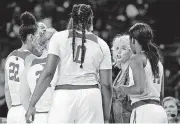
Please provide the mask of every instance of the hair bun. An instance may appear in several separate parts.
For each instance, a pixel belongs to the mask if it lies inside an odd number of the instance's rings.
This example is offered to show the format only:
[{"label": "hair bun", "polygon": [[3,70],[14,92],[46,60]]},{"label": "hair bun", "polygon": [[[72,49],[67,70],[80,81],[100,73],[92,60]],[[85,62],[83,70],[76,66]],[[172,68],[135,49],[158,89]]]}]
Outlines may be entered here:
[{"label": "hair bun", "polygon": [[36,20],[34,16],[30,13],[26,11],[27,12],[25,12],[21,15],[20,19],[23,25],[27,25],[25,26],[31,25],[35,25],[36,24]]}]

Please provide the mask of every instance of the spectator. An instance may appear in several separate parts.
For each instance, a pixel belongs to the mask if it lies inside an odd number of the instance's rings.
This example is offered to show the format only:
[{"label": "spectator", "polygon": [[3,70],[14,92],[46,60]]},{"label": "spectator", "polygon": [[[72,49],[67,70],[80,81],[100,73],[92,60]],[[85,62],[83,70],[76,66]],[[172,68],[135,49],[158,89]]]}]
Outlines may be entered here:
[{"label": "spectator", "polygon": [[33,11],[35,16],[36,20],[39,21],[42,19],[43,19],[42,7],[41,4],[39,4],[35,6]]},{"label": "spectator", "polygon": [[5,58],[4,58],[0,60],[0,117],[6,117],[7,115],[7,109],[8,111],[5,99],[5,94],[4,89],[5,83],[4,72]]},{"label": "spectator", "polygon": [[[115,62],[117,67],[121,69],[118,74],[116,78],[113,83],[113,87],[116,87],[120,85],[126,85],[127,87],[133,84],[134,82],[131,80],[129,79],[133,79],[128,77],[132,76],[132,74],[131,70],[130,70],[128,61],[132,55],[132,52],[130,46],[129,35],[124,35],[120,36],[117,36],[113,42],[113,49],[112,47],[113,53],[113,58]],[[125,93],[122,92],[120,93],[113,90],[113,97],[111,115],[111,122],[116,123],[129,123],[130,121],[131,109],[130,105],[130,101],[128,97]]]},{"label": "spectator", "polygon": [[180,105],[180,104],[179,100],[174,98],[175,97],[165,97],[163,100],[162,104],[164,108],[166,111],[168,118],[169,123],[180,123],[180,120],[178,118],[179,114],[178,116],[179,112],[178,114],[178,108]]},{"label": "spectator", "polygon": [[19,33],[20,23],[20,19],[19,19],[21,12],[21,8],[18,6],[17,6],[14,8],[12,20],[11,21],[7,23],[6,27],[6,31],[7,35],[11,38],[17,38]]}]

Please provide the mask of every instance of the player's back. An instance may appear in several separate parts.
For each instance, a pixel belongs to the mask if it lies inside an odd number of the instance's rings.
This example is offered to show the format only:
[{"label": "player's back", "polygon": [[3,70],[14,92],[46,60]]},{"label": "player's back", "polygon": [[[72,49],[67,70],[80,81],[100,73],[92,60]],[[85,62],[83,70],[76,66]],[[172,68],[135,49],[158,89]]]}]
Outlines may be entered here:
[{"label": "player's back", "polygon": [[6,60],[5,67],[6,74],[8,86],[9,87],[10,95],[12,103],[12,105],[19,105],[21,104],[20,99],[20,76],[24,68],[25,63],[25,59],[28,58],[26,57],[32,53],[26,50],[14,50],[14,51],[10,53]]},{"label": "player's back", "polygon": [[141,100],[150,99],[160,100],[160,96],[162,83],[163,81],[162,82],[163,72],[163,66],[161,62],[159,60],[158,64],[159,70],[159,75],[156,77],[154,77],[151,67],[151,63],[150,63],[149,59],[147,59],[147,63],[145,67],[144,66],[145,74],[145,79],[146,79],[144,83],[145,83],[145,86],[144,93],[140,95],[131,95],[130,97],[132,101],[132,103],[136,102]]},{"label": "player's back", "polygon": [[58,43],[60,60],[59,69],[59,85],[65,84],[84,85],[90,85],[97,84],[97,80],[99,69],[101,65],[100,65],[104,57],[105,51],[109,50],[108,45],[101,39],[97,36],[90,32],[86,31],[85,38],[86,36],[86,41],[84,44],[84,50],[85,54],[84,59],[83,68],[80,68],[81,61],[82,45],[82,38],[83,36],[81,32],[77,31],[76,30],[74,56],[74,61],[73,58],[72,44],[73,38],[73,33],[72,31],[64,30],[66,31],[59,32],[55,34],[56,39],[59,39]]},{"label": "player's back", "polygon": [[[30,67],[28,68],[27,77],[27,81],[31,91],[31,93],[33,93],[37,82],[42,71],[46,63],[46,57],[39,57],[38,59],[38,57],[32,61]],[[36,108],[37,112],[47,112],[49,111],[52,100],[52,95],[53,89],[50,84],[50,86],[46,89],[46,90],[38,102],[37,101]],[[53,77],[52,83],[53,82],[55,81]]]}]

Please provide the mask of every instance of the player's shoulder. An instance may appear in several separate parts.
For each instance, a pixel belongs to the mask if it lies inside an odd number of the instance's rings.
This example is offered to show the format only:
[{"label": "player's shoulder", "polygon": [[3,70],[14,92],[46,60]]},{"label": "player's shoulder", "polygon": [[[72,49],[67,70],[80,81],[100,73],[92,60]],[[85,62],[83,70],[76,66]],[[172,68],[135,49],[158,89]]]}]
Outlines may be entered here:
[{"label": "player's shoulder", "polygon": [[47,57],[36,57],[38,58],[33,59],[31,63],[31,67],[32,66],[39,64],[45,64],[46,62]]},{"label": "player's shoulder", "polygon": [[28,55],[33,54],[31,52],[27,50],[22,50],[18,49],[13,51],[8,55],[8,58],[12,56],[14,56],[22,59],[25,60]]},{"label": "player's shoulder", "polygon": [[11,57],[14,56],[18,58],[20,58],[24,60],[25,60],[26,57],[31,54],[31,52],[27,50],[23,50],[17,49],[18,50],[14,50],[8,55],[6,60]]},{"label": "player's shoulder", "polygon": [[136,54],[132,56],[129,61],[130,65],[146,65],[147,59],[147,57],[143,54]]},{"label": "player's shoulder", "polygon": [[55,33],[54,33],[53,37],[62,37],[63,36],[64,37],[68,35],[69,33],[69,31],[67,30],[61,30],[63,31],[59,31]]},{"label": "player's shoulder", "polygon": [[8,61],[12,61],[10,59],[11,57],[16,55],[16,50],[13,50],[7,57],[5,63],[5,67],[8,62]]},{"label": "player's shoulder", "polygon": [[[55,42],[59,44],[60,43],[65,42],[68,37],[69,32],[67,31],[69,30],[64,30],[62,31],[61,31],[54,33],[51,39],[52,42]],[[50,43],[51,43],[51,42],[50,41]]]},{"label": "player's shoulder", "polygon": [[97,40],[99,45],[100,45],[102,49],[107,49],[108,48],[109,50],[109,47],[106,41],[101,38],[97,36]]},{"label": "player's shoulder", "polygon": [[31,64],[33,60],[37,58],[38,57],[33,54],[31,54],[27,56],[24,63],[25,66],[29,64],[30,62]]},{"label": "player's shoulder", "polygon": [[7,59],[12,56],[16,55],[17,50],[13,50],[7,57]]},{"label": "player's shoulder", "polygon": [[104,41],[106,40],[104,40],[98,36],[94,34],[93,35],[97,37],[98,44],[99,43],[104,44],[108,44]]}]

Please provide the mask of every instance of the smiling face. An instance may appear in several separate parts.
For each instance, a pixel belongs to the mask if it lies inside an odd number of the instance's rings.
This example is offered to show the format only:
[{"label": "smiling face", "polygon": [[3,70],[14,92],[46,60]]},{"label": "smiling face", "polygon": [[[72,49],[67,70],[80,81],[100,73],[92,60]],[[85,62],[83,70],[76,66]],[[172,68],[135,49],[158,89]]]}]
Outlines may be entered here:
[{"label": "smiling face", "polygon": [[[177,106],[175,102],[176,101],[171,100],[167,100],[169,101],[164,102],[164,108],[167,114],[169,122],[170,121],[174,119],[178,117],[177,116],[178,111]],[[173,118],[172,116],[173,114]]]},{"label": "smiling face", "polygon": [[130,46],[129,36],[127,35],[122,35],[124,36],[120,36],[116,38],[115,39],[113,42],[113,49],[112,47],[113,53],[113,58],[116,64],[121,64],[126,63],[129,59],[131,57],[132,53]]}]

